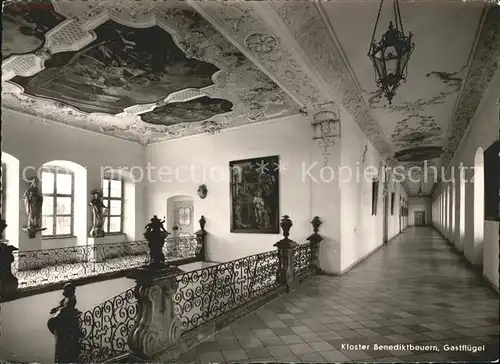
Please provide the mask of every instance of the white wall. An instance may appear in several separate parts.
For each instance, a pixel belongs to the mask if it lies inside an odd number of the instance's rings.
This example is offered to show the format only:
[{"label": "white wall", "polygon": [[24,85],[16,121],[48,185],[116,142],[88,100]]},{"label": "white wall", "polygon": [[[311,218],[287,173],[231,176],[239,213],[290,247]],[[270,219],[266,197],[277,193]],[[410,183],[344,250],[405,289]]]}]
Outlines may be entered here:
[{"label": "white wall", "polygon": [[[26,222],[26,214],[23,206],[22,195],[27,185],[22,176],[23,170],[32,166],[36,170],[46,163],[55,160],[63,160],[75,163],[86,168],[87,175],[87,187],[85,191],[80,190],[74,191],[85,196],[88,205],[89,192],[92,188],[101,188],[101,168],[106,167],[116,168],[138,166],[143,168],[145,164],[145,148],[138,144],[66,126],[48,121],[41,121],[34,117],[4,109],[2,109],[2,150],[18,159],[20,171],[19,184],[19,227],[22,228]],[[127,237],[133,240],[142,238],[141,234],[145,224],[143,205],[144,197],[144,184],[142,181],[135,184],[136,219],[134,220],[136,236]],[[40,249],[42,244],[39,232],[36,239],[29,239],[26,233],[19,228],[19,247],[23,250]],[[88,213],[87,234],[90,228],[90,209],[86,206]],[[32,170],[27,173],[28,177],[37,173]]]},{"label": "white wall", "polygon": [[[377,176],[377,172],[381,166],[381,159],[380,155],[350,116],[343,113],[341,129],[342,165],[344,169],[353,171],[353,177],[349,182],[346,178],[341,181],[341,209],[342,243],[340,272],[345,271],[364,258],[383,244],[383,238],[384,198],[383,193],[384,187],[382,179],[379,183],[378,200],[376,215],[372,215],[372,176]],[[406,198],[407,194],[400,184],[393,182],[392,178],[387,182],[389,198],[387,209],[388,213],[388,240],[399,233],[400,198],[401,194]],[[394,207],[394,215],[390,215],[390,195],[392,191],[396,191]],[[362,158],[366,146],[367,146],[364,163]],[[384,178],[380,175],[380,179]]]},{"label": "white wall", "polygon": [[[147,215],[164,216],[168,198],[179,195],[193,196],[196,220],[203,214],[207,220],[208,242],[208,259],[212,261],[226,261],[273,249],[273,244],[283,237],[279,234],[239,234],[230,232],[229,162],[233,160],[279,155],[287,170],[280,177],[280,215],[288,214],[294,222],[290,238],[301,244],[311,232],[310,221],[315,216],[319,216],[323,222],[319,233],[325,238],[321,244],[320,261],[322,269],[328,273],[341,273],[353,263],[360,260],[382,244],[383,226],[383,187],[380,183],[377,216],[371,216],[371,182],[365,181],[364,177],[357,183],[355,174],[360,162],[365,144],[369,146],[365,166],[379,167],[380,156],[351,118],[342,110],[341,117],[341,140],[329,148],[325,165],[323,151],[312,137],[310,116],[295,116],[277,119],[268,122],[226,130],[214,135],[202,135],[149,145],[147,149],[147,159],[150,164],[151,178],[149,185]],[[388,217],[388,239],[399,233],[400,191],[406,198],[406,192],[396,184],[389,183],[389,193],[396,189],[395,214]],[[202,200],[196,194],[198,184],[207,184],[208,192],[206,199]],[[341,166],[353,172],[353,179],[345,180],[346,174],[339,175]]]},{"label": "white wall", "polygon": [[432,219],[432,197],[409,197],[409,207],[408,205],[409,212],[408,217],[409,221],[409,225],[411,226],[415,225],[415,217],[414,215],[415,211],[425,211],[425,224],[430,224]]},{"label": "white wall", "polygon": [[[469,167],[465,172],[465,223],[463,235],[460,231],[460,184],[458,179],[455,184],[457,200],[455,206],[455,218],[454,231],[449,231],[444,227],[451,225],[444,223],[436,223],[436,227],[446,236],[454,236],[454,242],[461,251],[463,247],[465,257],[473,264],[483,264],[483,275],[498,288],[499,248],[498,222],[490,221],[484,221],[484,237],[483,242],[474,242],[474,183],[470,181],[475,172],[469,168],[474,166],[474,160],[478,147],[486,149],[498,139],[499,126],[498,117],[498,91],[500,87],[500,72],[497,72],[471,121],[469,130],[454,154],[451,165],[455,167],[454,173],[457,179],[459,175],[459,167],[462,162],[464,167]],[[443,196],[449,184],[443,182],[436,191],[434,197],[435,201]]]},{"label": "white wall", "polygon": [[[47,324],[50,309],[57,306],[63,298],[62,290],[46,293],[1,303],[0,321],[2,331],[0,337],[0,360],[15,362],[32,362],[45,364],[54,363],[55,339],[48,329]],[[126,278],[112,280],[80,286],[76,287],[77,309],[84,312],[92,308],[96,305],[134,286],[134,281]]]},{"label": "white wall", "polygon": [[[274,249],[273,244],[282,238],[282,234],[266,234],[230,233],[229,161],[277,155],[288,169],[280,175],[280,216],[288,214],[294,223],[290,237],[297,242],[304,242],[310,231],[311,203],[310,181],[302,179],[302,163],[309,163],[310,159],[311,131],[310,122],[306,117],[295,116],[223,131],[214,135],[201,135],[148,145],[147,150],[147,159],[151,166],[151,179],[149,183],[147,216],[165,216],[167,199],[172,196],[181,195],[193,196],[195,221],[203,214],[207,221],[206,229],[209,234],[207,248],[208,259],[212,261],[226,261],[257,253]],[[196,195],[199,184],[206,184],[208,192],[206,199],[201,199]]]}]

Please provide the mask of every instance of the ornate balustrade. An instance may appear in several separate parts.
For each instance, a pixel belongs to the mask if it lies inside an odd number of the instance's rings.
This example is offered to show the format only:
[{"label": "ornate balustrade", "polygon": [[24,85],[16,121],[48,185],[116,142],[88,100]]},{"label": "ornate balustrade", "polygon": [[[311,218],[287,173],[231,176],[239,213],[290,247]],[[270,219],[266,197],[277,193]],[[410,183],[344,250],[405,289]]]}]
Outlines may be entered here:
[{"label": "ornate balustrade", "polygon": [[173,299],[175,306],[174,312],[181,322],[183,332],[193,329],[218,316],[275,288],[279,285],[277,280],[278,264],[278,251],[265,252],[183,274],[177,277],[178,286]]},{"label": "ornate balustrade", "polygon": [[[317,217],[312,221],[314,232],[305,244],[298,245],[288,238],[292,222],[286,215],[281,222],[284,238],[274,245],[279,249],[250,256],[189,272],[183,272],[177,268],[155,261],[132,272],[129,277],[136,280],[136,286],[86,312],[78,314],[79,331],[78,352],[74,352],[74,361],[80,363],[90,363],[107,362],[129,354],[134,362],[158,358],[161,353],[163,360],[173,360],[186,349],[207,337],[222,327],[293,288],[296,283],[313,274],[319,273],[319,243],[322,239],[318,232],[320,222]],[[149,230],[150,244],[162,233],[161,226]],[[56,347],[60,340],[56,334]]]},{"label": "ornate balustrade", "polygon": [[77,356],[77,363],[99,363],[118,356],[121,354],[129,351],[128,338],[137,318],[137,300],[134,294],[134,287],[121,293],[116,296],[97,305],[93,308],[85,312],[81,313],[78,317],[78,321],[81,331],[80,347]]},{"label": "ornate balustrade", "polygon": [[[111,243],[96,245],[79,246],[42,250],[19,251],[14,253],[13,273],[18,279],[20,289],[46,285],[116,272],[125,271],[142,266],[149,261],[148,241],[144,240],[118,243]],[[175,262],[190,259],[196,259],[201,248],[195,235],[184,237],[167,238],[163,247],[163,251],[168,262]]]},{"label": "ornate balustrade", "polygon": [[310,273],[311,265],[310,263],[312,258],[311,245],[310,243],[306,243],[298,246],[294,249],[294,257],[293,255],[294,263],[294,273],[296,277],[301,277]]}]

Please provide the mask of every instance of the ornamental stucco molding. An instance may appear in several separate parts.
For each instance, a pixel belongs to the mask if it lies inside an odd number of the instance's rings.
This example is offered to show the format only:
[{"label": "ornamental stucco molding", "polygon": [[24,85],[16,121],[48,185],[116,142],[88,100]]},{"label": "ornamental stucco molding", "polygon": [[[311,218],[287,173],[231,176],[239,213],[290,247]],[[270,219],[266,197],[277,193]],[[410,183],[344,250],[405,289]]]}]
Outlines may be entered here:
[{"label": "ornamental stucco molding", "polygon": [[[188,1],[188,3],[210,21],[215,28],[225,34],[227,38],[238,44],[240,49],[264,69],[285,89],[303,106],[328,101],[322,98],[320,92],[309,75],[305,72],[289,50],[281,44],[279,38],[260,16],[252,4],[248,2],[234,2],[229,5],[223,2],[206,2]],[[256,34],[260,35],[261,43],[266,45],[265,52],[262,47],[255,46],[247,40]]]},{"label": "ornamental stucco molding", "polygon": [[468,126],[472,119],[479,105],[490,82],[493,78],[496,72],[500,71],[500,6],[490,5],[481,31],[466,81],[464,88],[458,101],[446,143],[445,148],[445,152],[442,157],[442,166],[446,167],[448,166],[455,151],[464,136]]},{"label": "ornamental stucco molding", "polygon": [[[164,140],[202,133],[204,122],[209,121],[222,127],[235,126],[296,113],[298,108],[292,99],[246,58],[202,17],[185,3],[170,1],[122,1],[76,1],[54,2],[55,10],[67,19],[46,34],[46,42],[43,48],[32,54],[11,56],[2,65],[3,101],[13,109],[27,112],[41,120],[45,118],[90,130],[100,132],[143,143]],[[119,114],[88,114],[57,101],[26,95],[23,88],[11,82],[6,82],[17,75],[27,77],[44,70],[44,62],[54,54],[65,51],[77,51],[97,38],[92,30],[109,20],[132,27],[147,27],[158,25],[171,34],[178,47],[189,57],[214,64],[221,69],[211,78],[214,84],[201,89],[187,89],[178,91],[155,103],[128,106]],[[233,103],[233,110],[228,113],[216,115],[205,121],[164,126],[148,124],[141,119],[140,115],[154,110],[169,103],[188,101],[201,96],[227,99]],[[267,52],[274,43],[268,38],[262,37]],[[257,53],[263,47],[254,47]]]},{"label": "ornamental stucco molding", "polygon": [[333,30],[329,29],[320,13],[322,5],[312,2],[273,2],[272,5],[281,20],[292,34],[316,70],[326,84],[333,89],[333,93],[337,96],[343,107],[382,155],[392,155],[392,147],[384,135],[377,121],[366,104],[358,87],[350,72],[349,68],[345,62],[342,54],[335,44],[332,34]]}]

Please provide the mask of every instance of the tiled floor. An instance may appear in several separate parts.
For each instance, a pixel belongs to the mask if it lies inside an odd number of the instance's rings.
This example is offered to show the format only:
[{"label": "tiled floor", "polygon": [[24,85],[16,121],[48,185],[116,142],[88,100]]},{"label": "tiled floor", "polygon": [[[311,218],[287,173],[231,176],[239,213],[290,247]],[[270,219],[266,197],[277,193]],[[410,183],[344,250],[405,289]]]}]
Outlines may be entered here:
[{"label": "tiled floor", "polygon": [[[478,274],[468,268],[437,233],[429,228],[411,228],[342,277],[326,276],[313,277],[291,294],[269,304],[186,352],[177,362],[353,362],[473,361],[498,359],[498,296],[484,284]],[[474,354],[463,347],[454,352],[446,350],[447,345],[470,345],[484,347],[487,351]],[[381,350],[374,345],[398,345],[414,345],[414,347],[388,347]]]}]

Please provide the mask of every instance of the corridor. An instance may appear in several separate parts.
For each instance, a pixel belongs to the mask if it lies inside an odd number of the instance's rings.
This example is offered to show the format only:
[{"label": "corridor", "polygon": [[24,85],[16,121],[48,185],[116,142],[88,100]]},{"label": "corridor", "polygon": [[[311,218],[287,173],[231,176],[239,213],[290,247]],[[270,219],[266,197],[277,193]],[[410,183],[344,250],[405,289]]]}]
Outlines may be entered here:
[{"label": "corridor", "polygon": [[[419,361],[481,361],[498,359],[498,295],[483,283],[482,278],[468,267],[435,230],[427,227],[410,228],[343,276],[319,276],[302,283],[296,291],[271,303],[223,330],[213,337],[184,353],[178,362],[323,362],[356,361],[404,362]],[[486,351],[472,353],[473,348]],[[392,345],[380,349],[375,346]]]}]

